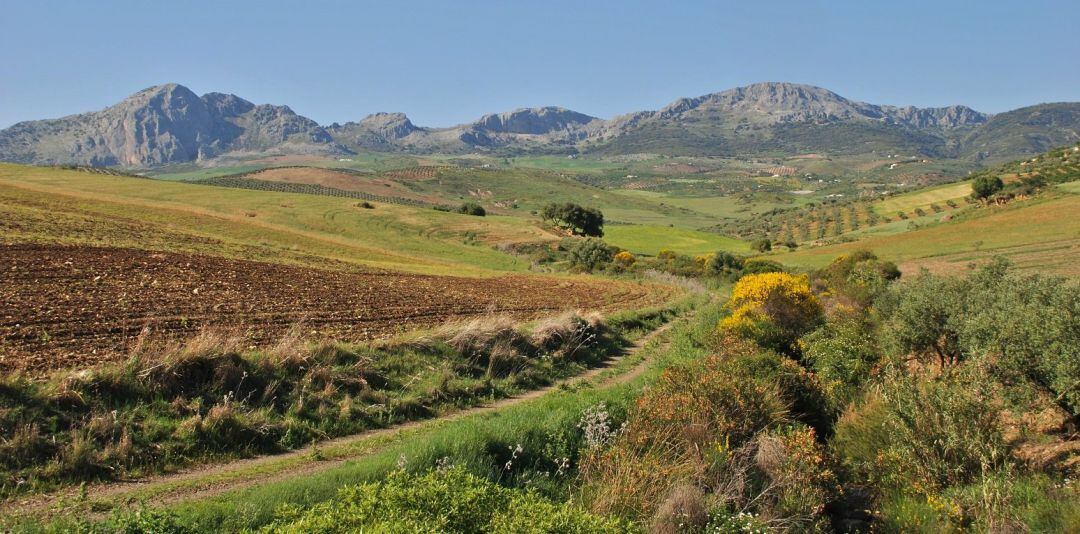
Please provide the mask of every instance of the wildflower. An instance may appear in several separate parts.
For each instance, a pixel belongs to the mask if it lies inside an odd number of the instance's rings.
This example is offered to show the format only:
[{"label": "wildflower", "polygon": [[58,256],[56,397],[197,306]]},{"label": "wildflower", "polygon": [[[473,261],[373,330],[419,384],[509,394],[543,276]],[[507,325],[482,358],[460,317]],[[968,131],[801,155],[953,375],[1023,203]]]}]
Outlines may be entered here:
[{"label": "wildflower", "polygon": [[591,449],[608,446],[625,426],[625,424],[618,429],[613,428],[613,424],[604,402],[584,410],[578,426],[584,433],[586,447]]}]

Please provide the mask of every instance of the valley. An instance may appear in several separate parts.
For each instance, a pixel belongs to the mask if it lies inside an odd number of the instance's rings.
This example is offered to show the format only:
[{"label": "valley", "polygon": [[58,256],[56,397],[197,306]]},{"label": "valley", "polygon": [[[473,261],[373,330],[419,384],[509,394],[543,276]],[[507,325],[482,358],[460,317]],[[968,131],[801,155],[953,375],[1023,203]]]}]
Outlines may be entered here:
[{"label": "valley", "polygon": [[921,108],[867,104],[807,84],[763,83],[676,101],[661,109],[603,119],[552,106],[488,114],[471,123],[443,128],[417,127],[402,113],[376,113],[358,122],[322,126],[284,106],[258,105],[225,93],[196,94],[178,83],[152,87],[102,111],[17,124],[0,133],[0,288],[0,528],[15,531],[157,532],[394,530],[403,516],[416,531],[672,532],[819,532],[992,530],[1001,524],[1066,533],[1076,525],[1077,414],[1075,312],[1080,244],[1079,104],[1044,104],[992,115],[961,106]]}]

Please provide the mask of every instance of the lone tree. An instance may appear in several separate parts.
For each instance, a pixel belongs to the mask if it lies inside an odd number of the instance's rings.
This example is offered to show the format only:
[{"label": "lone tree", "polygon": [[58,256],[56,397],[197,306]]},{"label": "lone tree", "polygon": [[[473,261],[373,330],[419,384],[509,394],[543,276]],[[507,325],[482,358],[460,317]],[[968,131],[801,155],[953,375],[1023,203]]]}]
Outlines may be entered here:
[{"label": "lone tree", "polygon": [[603,214],[596,208],[586,208],[573,203],[552,203],[545,206],[540,212],[541,217],[555,225],[569,230],[572,234],[585,236],[600,237],[604,235],[603,229],[604,219]]},{"label": "lone tree", "polygon": [[1001,190],[1005,186],[999,177],[990,175],[983,175],[976,178],[972,184],[972,196],[977,199],[985,199]]},{"label": "lone tree", "polygon": [[486,210],[478,203],[469,201],[462,204],[457,210],[458,213],[475,216],[486,216]]}]

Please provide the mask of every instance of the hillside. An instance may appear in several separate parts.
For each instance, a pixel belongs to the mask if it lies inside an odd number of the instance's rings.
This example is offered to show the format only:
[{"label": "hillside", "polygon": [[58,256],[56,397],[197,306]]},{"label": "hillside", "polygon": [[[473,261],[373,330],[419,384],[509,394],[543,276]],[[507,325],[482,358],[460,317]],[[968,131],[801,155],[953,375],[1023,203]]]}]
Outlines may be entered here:
[{"label": "hillside", "polygon": [[22,122],[0,132],[0,160],[36,164],[74,164],[144,168],[188,162],[207,164],[226,155],[231,160],[270,155],[387,152],[414,154],[449,154],[592,153],[611,156],[645,153],[694,156],[793,156],[812,153],[855,155],[879,153],[912,154],[937,158],[996,162],[1038,152],[1080,138],[1080,103],[1041,104],[993,116],[959,105],[936,108],[901,107],[852,101],[824,88],[797,84],[768,82],[675,101],[659,110],[634,112],[607,120],[559,107],[526,108],[485,115],[469,123],[439,128],[417,126],[404,113],[376,113],[360,120],[323,127],[283,106],[255,105],[234,95],[209,93],[200,97],[181,85],[167,84],[146,89],[105,110],[56,119]]},{"label": "hillside", "polygon": [[[775,236],[791,235],[802,239],[804,247],[775,255],[779,261],[805,268],[820,268],[838,255],[861,249],[878,250],[884,258],[899,262],[906,272],[925,267],[942,272],[960,272],[969,264],[983,262],[995,256],[1005,256],[1021,269],[1075,276],[1080,274],[1073,259],[1080,248],[1080,226],[1074,214],[1080,212],[1080,198],[1074,186],[1080,178],[1080,144],[1049,151],[1032,158],[1000,165],[974,175],[996,177],[1006,185],[1000,201],[987,206],[970,199],[972,179],[918,190],[873,201],[850,202],[787,213],[775,227]],[[1043,183],[1034,195],[1027,188],[1027,183]]]}]

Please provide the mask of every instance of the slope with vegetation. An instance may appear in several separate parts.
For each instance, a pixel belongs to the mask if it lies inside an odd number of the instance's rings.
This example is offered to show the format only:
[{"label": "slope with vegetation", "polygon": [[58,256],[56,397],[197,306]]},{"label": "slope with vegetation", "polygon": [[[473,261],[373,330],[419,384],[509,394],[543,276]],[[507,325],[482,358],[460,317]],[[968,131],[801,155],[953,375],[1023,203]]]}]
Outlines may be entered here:
[{"label": "slope with vegetation", "polygon": [[[906,270],[924,266],[940,271],[956,271],[973,261],[984,261],[994,255],[1006,255],[1020,268],[1076,276],[1074,256],[1080,231],[1072,214],[1079,208],[1080,198],[1067,186],[1080,177],[1080,147],[1069,146],[1027,159],[1003,165],[973,174],[969,180],[916,191],[871,202],[859,202],[816,207],[811,211],[786,214],[786,225],[797,230],[774,233],[779,243],[787,242],[783,236],[794,234],[797,248],[774,256],[778,261],[807,268],[824,266],[835,255],[866,247],[878,250],[887,258],[903,263]],[[813,243],[799,242],[800,228],[816,229],[820,241]],[[842,231],[823,234],[819,229],[837,227]],[[975,184],[985,183],[987,188],[981,194]]]},{"label": "slope with vegetation", "polygon": [[[255,495],[246,493],[138,516],[118,513],[109,525],[132,525],[151,517],[177,526],[263,525],[283,533],[316,527],[328,531],[378,527],[391,517],[422,529],[437,525],[454,532],[507,531],[514,525],[540,525],[539,531],[575,529],[621,532],[868,531],[938,532],[955,530],[1068,532],[1080,527],[1079,491],[1074,483],[1080,450],[1070,430],[1079,406],[1080,355],[1076,351],[1077,287],[1057,279],[1015,274],[1000,262],[960,279],[927,274],[897,281],[896,267],[863,252],[840,258],[810,277],[785,274],[749,275],[738,282],[726,307],[711,306],[673,333],[670,345],[655,348],[654,372],[644,375],[650,387],[571,392],[486,420],[452,425],[414,448],[389,448],[337,473],[255,491],[278,502],[309,503],[283,507],[270,519],[265,506],[246,520],[228,512]],[[330,480],[355,482],[333,495]]]}]

